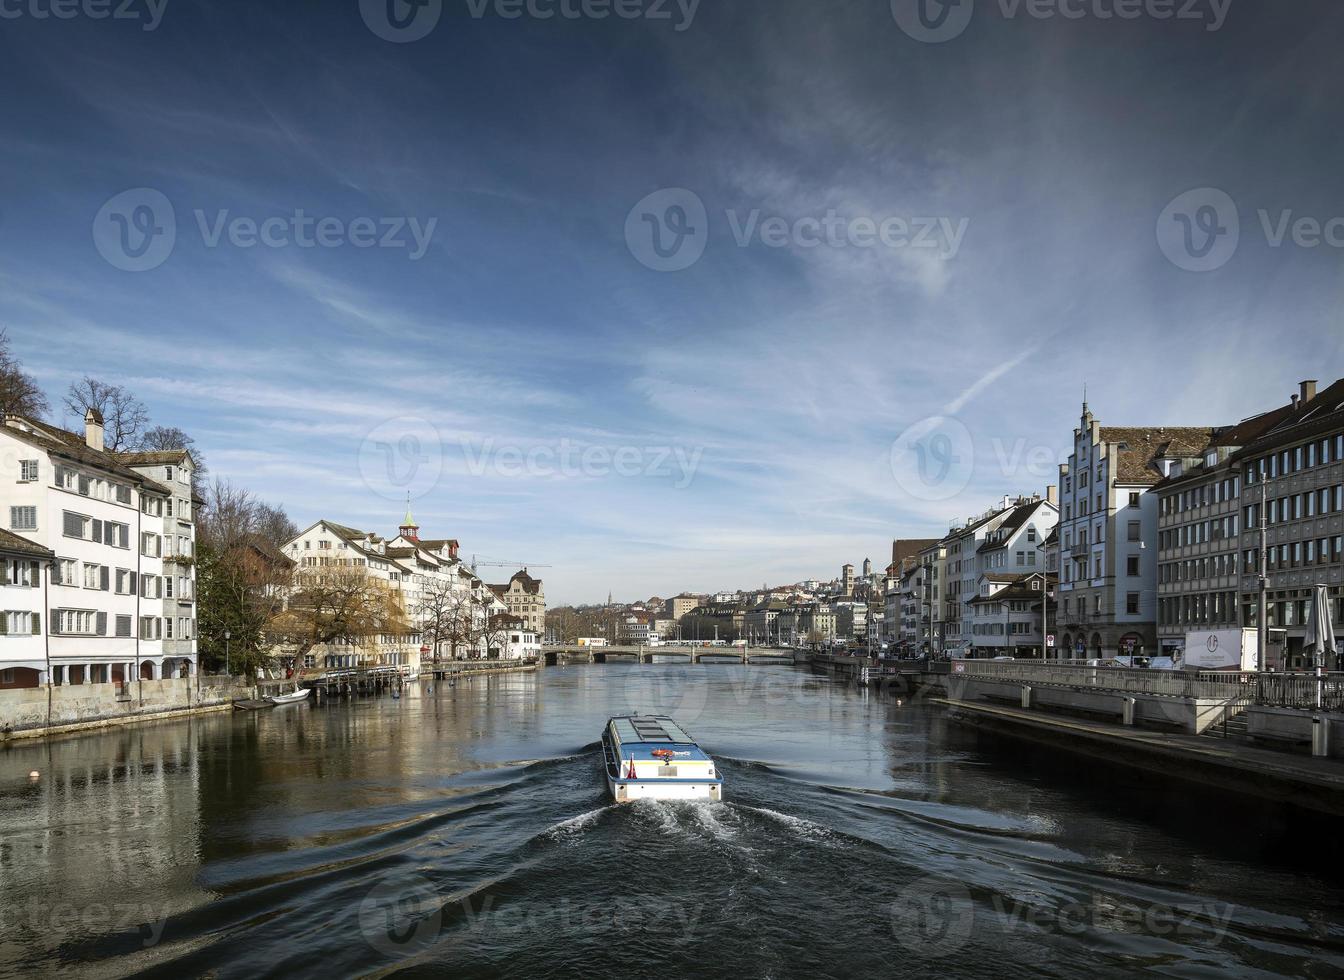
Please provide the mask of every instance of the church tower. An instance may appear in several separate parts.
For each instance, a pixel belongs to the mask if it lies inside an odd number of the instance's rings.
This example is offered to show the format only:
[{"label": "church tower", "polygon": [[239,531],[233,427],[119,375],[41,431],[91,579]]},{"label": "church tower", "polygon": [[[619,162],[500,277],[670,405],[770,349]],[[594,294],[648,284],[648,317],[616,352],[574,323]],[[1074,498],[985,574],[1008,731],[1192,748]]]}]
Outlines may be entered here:
[{"label": "church tower", "polygon": [[411,512],[409,495],[408,495],[406,515],[399,529],[401,537],[414,542],[419,542],[419,527],[415,522]]}]

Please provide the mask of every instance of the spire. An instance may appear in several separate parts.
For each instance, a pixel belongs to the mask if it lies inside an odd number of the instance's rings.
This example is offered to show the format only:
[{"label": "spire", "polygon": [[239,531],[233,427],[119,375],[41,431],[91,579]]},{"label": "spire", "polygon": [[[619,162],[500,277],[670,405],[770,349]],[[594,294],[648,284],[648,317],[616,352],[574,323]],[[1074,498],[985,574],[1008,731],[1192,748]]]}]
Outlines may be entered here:
[{"label": "spire", "polygon": [[412,541],[419,541],[418,534],[419,527],[415,522],[411,510],[410,495],[408,491],[407,498],[407,509],[405,517],[399,529],[401,536]]}]

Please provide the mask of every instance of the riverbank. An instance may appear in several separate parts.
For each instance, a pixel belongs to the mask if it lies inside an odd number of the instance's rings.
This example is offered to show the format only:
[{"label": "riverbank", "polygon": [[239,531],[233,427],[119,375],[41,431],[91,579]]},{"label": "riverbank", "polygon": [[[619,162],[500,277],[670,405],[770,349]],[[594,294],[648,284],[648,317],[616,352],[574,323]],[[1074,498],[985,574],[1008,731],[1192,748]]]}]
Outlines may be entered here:
[{"label": "riverbank", "polygon": [[0,745],[12,741],[78,733],[151,721],[161,721],[230,709],[234,700],[253,696],[255,688],[248,678],[211,677],[202,679],[186,678],[139,681],[121,688],[111,684],[56,686],[0,691]]},{"label": "riverbank", "polygon": [[1344,763],[1331,759],[1319,759],[1203,736],[1145,731],[1099,721],[1050,715],[1003,706],[932,698],[933,703],[945,705],[954,719],[997,734],[1045,744],[1058,750],[1221,789],[1332,815],[1344,815]]}]

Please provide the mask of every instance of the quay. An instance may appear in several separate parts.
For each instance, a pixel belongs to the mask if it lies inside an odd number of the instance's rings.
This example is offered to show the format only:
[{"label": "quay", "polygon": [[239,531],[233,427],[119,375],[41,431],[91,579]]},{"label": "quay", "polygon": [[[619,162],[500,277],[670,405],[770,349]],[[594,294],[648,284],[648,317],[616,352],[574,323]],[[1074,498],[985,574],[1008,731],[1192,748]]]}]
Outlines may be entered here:
[{"label": "quay", "polygon": [[959,660],[950,663],[946,697],[932,700],[946,706],[955,720],[1004,736],[1036,742],[1051,748],[1237,792],[1260,796],[1331,814],[1344,813],[1344,675],[1281,674],[1227,671],[1176,672],[1023,661],[1010,662]]},{"label": "quay", "polygon": [[1221,789],[1259,797],[1333,815],[1344,815],[1344,760],[1315,758],[1209,736],[1145,731],[1106,722],[1043,714],[1018,708],[934,698],[934,702],[947,706],[953,718],[985,731],[1042,744],[1050,748]]}]

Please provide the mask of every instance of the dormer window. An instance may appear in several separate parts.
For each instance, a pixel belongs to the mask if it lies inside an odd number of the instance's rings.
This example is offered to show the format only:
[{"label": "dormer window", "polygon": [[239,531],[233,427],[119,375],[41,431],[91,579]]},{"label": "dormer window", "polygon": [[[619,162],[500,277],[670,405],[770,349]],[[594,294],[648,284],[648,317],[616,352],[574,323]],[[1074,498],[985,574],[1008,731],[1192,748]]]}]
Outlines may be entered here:
[{"label": "dormer window", "polygon": [[1209,452],[1205,459],[1205,465],[1211,468],[1217,465],[1217,451]]}]

